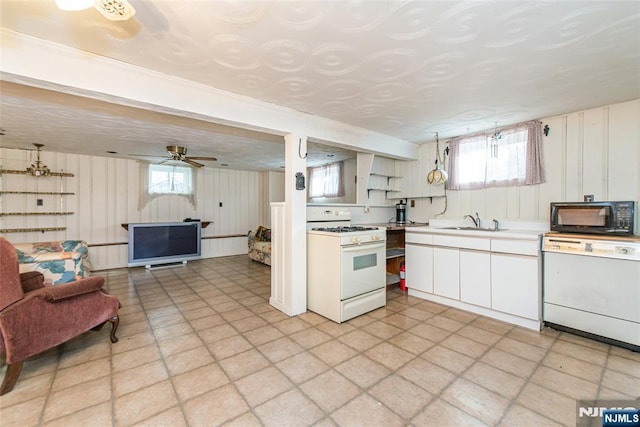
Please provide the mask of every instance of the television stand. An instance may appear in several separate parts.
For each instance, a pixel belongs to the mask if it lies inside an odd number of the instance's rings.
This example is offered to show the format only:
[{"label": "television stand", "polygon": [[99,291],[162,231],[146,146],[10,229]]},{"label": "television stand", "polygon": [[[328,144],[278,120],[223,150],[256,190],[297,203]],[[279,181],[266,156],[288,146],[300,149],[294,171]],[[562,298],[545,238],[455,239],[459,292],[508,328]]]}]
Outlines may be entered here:
[{"label": "television stand", "polygon": [[159,264],[145,265],[145,269],[150,270],[175,267],[180,266],[186,266],[187,262],[185,259],[184,261],[183,261],[168,263]]}]

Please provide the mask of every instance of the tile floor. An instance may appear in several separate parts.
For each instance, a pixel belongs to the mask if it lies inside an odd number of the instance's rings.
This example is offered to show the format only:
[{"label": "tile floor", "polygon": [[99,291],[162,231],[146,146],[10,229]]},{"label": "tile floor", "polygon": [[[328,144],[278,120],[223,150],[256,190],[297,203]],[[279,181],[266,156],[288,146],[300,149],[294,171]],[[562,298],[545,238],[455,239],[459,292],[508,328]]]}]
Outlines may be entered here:
[{"label": "tile floor", "polygon": [[291,318],[269,306],[270,268],[248,260],[246,255],[196,261],[182,267],[146,271],[142,268],[104,271],[109,291],[120,298],[122,305],[118,344],[110,344],[107,328],[86,334],[27,362],[14,391],[0,398],[0,425],[5,426],[207,426],[224,425],[247,426],[377,426],[438,426],[513,425],[535,426],[576,425],[576,398],[631,398],[640,396],[640,354],[546,328],[541,334],[465,312],[403,295],[398,291],[389,291],[387,306],[339,325],[311,312]]}]

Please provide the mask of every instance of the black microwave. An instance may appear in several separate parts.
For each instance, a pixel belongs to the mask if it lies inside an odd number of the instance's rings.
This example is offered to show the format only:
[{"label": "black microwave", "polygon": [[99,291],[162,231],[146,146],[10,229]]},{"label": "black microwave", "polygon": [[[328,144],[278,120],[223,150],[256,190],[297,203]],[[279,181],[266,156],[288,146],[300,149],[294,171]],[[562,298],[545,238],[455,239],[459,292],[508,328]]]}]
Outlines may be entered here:
[{"label": "black microwave", "polygon": [[603,201],[601,202],[575,202],[551,203],[550,212],[550,229],[557,232],[610,235],[634,235],[635,201]]}]

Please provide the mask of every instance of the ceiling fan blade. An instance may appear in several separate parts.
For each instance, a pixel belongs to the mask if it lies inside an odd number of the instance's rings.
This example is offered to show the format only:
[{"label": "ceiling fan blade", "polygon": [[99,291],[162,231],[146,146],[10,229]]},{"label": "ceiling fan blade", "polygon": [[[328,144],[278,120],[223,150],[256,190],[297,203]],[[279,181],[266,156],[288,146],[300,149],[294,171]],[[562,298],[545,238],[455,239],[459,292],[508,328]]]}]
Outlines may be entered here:
[{"label": "ceiling fan blade", "polygon": [[213,157],[192,156],[189,156],[185,158],[187,158],[193,160],[198,160],[213,161],[217,161],[217,158]]},{"label": "ceiling fan blade", "polygon": [[204,166],[205,165],[191,160],[189,158],[185,158],[181,160],[190,165],[195,167],[200,168]]}]

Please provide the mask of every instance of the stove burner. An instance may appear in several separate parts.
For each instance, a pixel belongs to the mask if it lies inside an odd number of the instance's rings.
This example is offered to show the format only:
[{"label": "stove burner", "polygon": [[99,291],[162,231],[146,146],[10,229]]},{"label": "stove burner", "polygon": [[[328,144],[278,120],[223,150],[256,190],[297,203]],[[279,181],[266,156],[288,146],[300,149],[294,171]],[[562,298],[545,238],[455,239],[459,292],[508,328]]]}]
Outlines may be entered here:
[{"label": "stove burner", "polygon": [[375,227],[351,226],[341,226],[339,227],[324,227],[312,228],[313,231],[319,231],[339,233],[354,232],[376,230],[379,228]]}]

